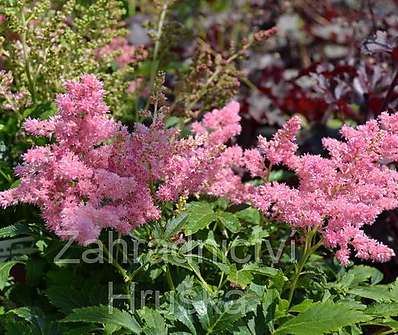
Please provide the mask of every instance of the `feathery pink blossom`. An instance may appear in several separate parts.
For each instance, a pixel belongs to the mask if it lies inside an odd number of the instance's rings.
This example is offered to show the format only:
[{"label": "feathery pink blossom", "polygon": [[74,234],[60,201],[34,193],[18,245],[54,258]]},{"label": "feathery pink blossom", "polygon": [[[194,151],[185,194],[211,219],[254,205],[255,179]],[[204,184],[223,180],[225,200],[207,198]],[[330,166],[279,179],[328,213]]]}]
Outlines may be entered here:
[{"label": "feathery pink blossom", "polygon": [[[39,205],[48,227],[63,239],[73,238],[83,245],[95,240],[103,229],[112,228],[125,234],[138,225],[160,218],[159,201],[174,201],[181,195],[204,194],[226,198],[235,203],[249,203],[270,218],[286,222],[296,229],[307,230],[316,227],[321,235],[326,246],[337,249],[336,256],[342,264],[348,264],[353,249],[355,256],[365,260],[386,261],[394,255],[392,250],[364,234],[363,227],[373,223],[382,211],[398,208],[398,173],[389,164],[398,160],[398,116],[385,114],[356,128],[344,126],[341,131],[343,140],[324,139],[323,144],[330,156],[297,155],[296,134],[300,127],[300,120],[294,117],[268,141],[260,137],[257,149],[244,150],[236,145],[227,145],[241,131],[238,102],[232,102],[203,116],[203,120],[192,124],[192,135],[186,138],[179,138],[176,129],[166,129],[161,119],[149,126],[137,124],[133,132],[111,119],[103,99],[104,92],[101,84],[94,76],[84,75],[79,82],[66,82],[66,92],[57,97],[58,113],[48,121],[26,120],[25,130],[34,135],[52,137],[55,143],[30,149],[24,156],[24,163],[15,169],[22,183],[16,188],[0,193],[0,206],[5,207],[21,202]],[[280,163],[296,174],[299,182],[297,188],[275,182],[268,182],[269,168]],[[264,179],[260,186],[242,182],[242,173],[246,170],[253,176]]]},{"label": "feathery pink blossom", "polygon": [[145,129],[141,127],[136,133],[130,134],[118,123],[109,118],[108,109],[103,100],[104,91],[101,84],[94,76],[84,75],[80,82],[66,82],[67,93],[57,96],[58,112],[55,117],[47,121],[28,120],[25,126],[26,131],[42,136],[53,136],[56,143],[30,149],[24,156],[24,163],[15,169],[22,183],[16,188],[0,193],[0,204],[4,207],[21,202],[30,203],[40,206],[48,227],[63,239],[73,238],[85,245],[96,239],[102,229],[110,227],[126,234],[134,227],[145,222],[158,219],[161,213],[154,203],[150,188],[150,184],[159,178],[155,152],[159,154],[168,152],[168,142],[170,131],[164,131],[157,128]]},{"label": "feathery pink blossom", "polygon": [[286,222],[294,227],[306,229],[317,226],[327,246],[339,249],[336,255],[342,264],[347,264],[351,253],[350,246],[354,249],[356,257],[367,260],[386,261],[395,254],[391,249],[374,240],[367,237],[361,229],[364,225],[373,223],[379,214],[385,210],[390,210],[398,206],[398,172],[386,165],[396,158],[397,129],[397,116],[384,114],[377,120],[373,120],[357,128],[343,127],[341,131],[344,141],[332,139],[324,139],[323,144],[329,152],[330,158],[325,158],[315,155],[297,155],[294,132],[298,130],[298,121],[293,119],[275,135],[273,140],[267,142],[260,138],[259,147],[267,160],[274,164],[282,163],[296,174],[300,184],[295,188],[276,183],[259,186],[246,199],[265,214]]}]

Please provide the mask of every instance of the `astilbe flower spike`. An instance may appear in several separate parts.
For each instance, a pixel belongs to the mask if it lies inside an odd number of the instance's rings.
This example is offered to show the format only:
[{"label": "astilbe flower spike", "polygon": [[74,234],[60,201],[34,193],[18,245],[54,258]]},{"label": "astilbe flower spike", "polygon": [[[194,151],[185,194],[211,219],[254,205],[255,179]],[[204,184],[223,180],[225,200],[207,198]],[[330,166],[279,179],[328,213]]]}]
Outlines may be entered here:
[{"label": "astilbe flower spike", "polygon": [[[244,150],[236,145],[226,145],[240,130],[239,104],[235,102],[205,115],[202,121],[192,124],[192,136],[179,139],[177,130],[166,129],[161,119],[147,127],[139,123],[133,132],[129,133],[126,128],[108,117],[108,109],[103,100],[104,91],[101,84],[94,76],[84,75],[80,82],[66,82],[67,93],[57,96],[58,114],[48,121],[27,120],[25,130],[35,135],[53,137],[54,144],[30,149],[24,156],[24,163],[15,169],[22,183],[16,188],[0,193],[0,206],[5,207],[21,202],[38,205],[49,228],[63,239],[73,238],[84,245],[97,238],[103,228],[112,228],[125,234],[138,225],[161,217],[157,202],[175,200],[182,195],[203,194],[224,197],[235,203],[248,203],[262,211],[268,217],[286,222],[296,229],[318,229],[326,246],[338,249],[336,256],[342,264],[347,264],[353,248],[357,257],[367,260],[385,261],[395,254],[391,249],[365,235],[362,229],[364,225],[373,223],[381,211],[398,208],[398,172],[389,166],[398,160],[398,116],[384,113],[379,118],[357,128],[343,127],[341,131],[344,140],[324,139],[323,143],[329,154],[328,158],[317,155],[298,155],[295,139],[300,126],[300,118],[293,118],[269,141],[260,137],[257,149]],[[299,187],[291,187],[283,183],[268,183],[268,177],[272,166],[281,164],[295,172],[299,180]],[[254,177],[261,177],[265,183],[259,186],[243,182],[239,171],[246,170]]]},{"label": "astilbe flower spike", "polygon": [[[96,239],[103,228],[112,228],[125,234],[138,225],[160,218],[160,210],[155,203],[159,200],[169,200],[193,192],[199,192],[211,173],[217,169],[212,166],[212,161],[221,155],[224,149],[223,144],[240,131],[238,111],[240,107],[236,102],[219,111],[214,111],[199,127],[215,127],[219,129],[210,136],[196,135],[187,139],[176,140],[177,130],[165,128],[161,120],[148,127],[137,123],[134,132],[129,133],[125,127],[108,117],[108,109],[103,100],[104,91],[100,82],[93,75],[84,75],[80,82],[69,81],[65,85],[67,92],[57,97],[58,112],[55,117],[45,121],[28,119],[25,124],[26,132],[39,136],[46,136],[55,139],[55,143],[30,149],[24,156],[24,163],[16,168],[16,173],[21,179],[19,187],[0,193],[0,206],[5,207],[22,202],[39,206],[48,227],[63,239],[73,239],[82,244],[87,244]],[[152,187],[160,180],[163,184],[156,196]],[[181,173],[175,174],[177,167]]]},{"label": "astilbe flower spike", "polygon": [[277,133],[272,141],[268,142],[261,138],[259,140],[259,150],[272,163],[282,163],[296,174],[299,180],[299,186],[295,188],[279,183],[267,183],[254,189],[253,193],[248,195],[246,200],[261,210],[265,214],[288,223],[293,227],[306,229],[317,227],[322,235],[326,246],[339,249],[336,255],[342,264],[347,264],[350,254],[350,248],[354,249],[356,257],[366,260],[372,260],[381,262],[389,260],[394,254],[391,249],[365,235],[361,227],[367,224],[372,224],[381,211],[395,209],[398,205],[398,173],[387,165],[397,160],[398,146],[397,115],[383,114],[377,121],[373,120],[357,128],[343,127],[341,132],[345,141],[330,139],[323,139],[324,146],[329,152],[329,157],[325,158],[318,155],[296,155],[295,134],[299,120],[292,118],[286,126]]},{"label": "astilbe flower spike", "polygon": [[36,135],[54,137],[56,143],[30,149],[24,156],[24,163],[15,169],[22,183],[16,188],[0,193],[0,204],[4,207],[21,202],[34,204],[40,207],[48,227],[63,239],[75,238],[79,243],[86,244],[96,239],[103,228],[110,227],[126,234],[134,227],[145,222],[159,218],[160,212],[154,203],[149,185],[158,178],[156,167],[148,168],[154,160],[151,156],[155,150],[160,155],[168,144],[169,132],[160,132],[156,129],[140,128],[135,134],[129,134],[125,128],[108,117],[108,109],[103,100],[104,91],[101,84],[94,76],[84,75],[80,82],[66,82],[67,93],[57,96],[58,114],[48,121],[28,120],[25,125],[26,131]]},{"label": "astilbe flower spike", "polygon": [[[224,140],[240,131],[239,127],[224,137],[217,132],[234,129],[227,121],[238,122],[238,104],[233,103],[221,110],[205,116],[204,121],[193,125],[194,132],[204,136],[204,144],[200,147],[192,147],[187,153],[185,159],[178,156],[178,162],[186,164],[184,170],[175,164],[170,167],[168,174],[177,174],[178,178],[173,179],[173,190],[179,189],[177,193],[193,194],[197,192],[226,198],[235,203],[249,203],[263,212],[266,216],[286,222],[295,228],[307,230],[316,227],[322,236],[326,246],[338,249],[336,256],[341,263],[345,265],[349,262],[351,247],[358,258],[383,262],[389,260],[394,254],[393,250],[377,241],[366,236],[362,229],[364,225],[373,223],[381,211],[398,208],[398,173],[388,165],[398,160],[398,117],[394,115],[382,114],[378,120],[373,120],[357,128],[343,127],[341,132],[345,141],[324,138],[323,145],[329,152],[329,158],[309,154],[297,155],[296,134],[300,127],[300,119],[295,117],[288,121],[282,129],[278,131],[270,142],[260,136],[258,148],[247,150],[234,146],[222,149],[216,156],[211,150],[212,139],[219,138]],[[283,183],[267,182],[270,166],[281,164],[294,171],[300,181],[298,187],[291,187]],[[263,177],[265,183],[260,186],[242,183],[241,177],[234,172],[246,168],[253,177],[258,176]],[[217,118],[224,113],[229,115],[222,118],[226,122],[222,131],[215,126]],[[191,183],[194,178],[203,182]],[[203,155],[203,148],[207,148],[206,155]],[[190,165],[187,161],[196,163]]]},{"label": "astilbe flower spike", "polygon": [[242,154],[242,149],[237,146],[227,148],[225,145],[230,139],[239,134],[241,130],[239,112],[239,104],[236,102],[231,102],[223,108],[219,110],[215,109],[210,113],[206,114],[201,122],[195,122],[192,126],[193,136],[186,139],[182,139],[175,143],[174,152],[167,161],[164,167],[164,181],[158,191],[159,198],[163,200],[176,200],[179,195],[188,195],[196,193],[205,193],[216,196],[230,194],[233,199],[236,195],[241,201],[243,193],[237,192],[237,188],[247,189],[241,182],[240,177],[235,175],[230,168],[230,165],[238,164]]}]

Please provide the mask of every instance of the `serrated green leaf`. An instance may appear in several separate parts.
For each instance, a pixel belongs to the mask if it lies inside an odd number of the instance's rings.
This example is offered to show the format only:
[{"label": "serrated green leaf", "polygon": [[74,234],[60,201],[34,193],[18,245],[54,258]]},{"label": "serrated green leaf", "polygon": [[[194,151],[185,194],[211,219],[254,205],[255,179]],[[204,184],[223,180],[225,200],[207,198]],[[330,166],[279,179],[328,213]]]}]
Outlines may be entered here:
[{"label": "serrated green leaf", "polygon": [[236,265],[232,264],[229,269],[228,275],[227,278],[230,282],[242,288],[245,288],[252,282],[253,278],[252,274],[248,271],[242,270],[237,270]]},{"label": "serrated green leaf", "polygon": [[29,234],[31,232],[29,226],[25,224],[21,223],[16,223],[18,224],[11,225],[0,229],[0,238],[8,238],[15,237],[21,235]]},{"label": "serrated green leaf", "polygon": [[147,307],[145,307],[139,311],[139,314],[141,318],[144,322],[143,331],[145,335],[168,335],[166,323],[161,315],[157,310],[151,309]]},{"label": "serrated green leaf", "polygon": [[225,265],[229,266],[229,261],[228,259],[215,240],[213,231],[210,231],[207,238],[204,243],[204,247],[212,254],[222,261]]},{"label": "serrated green leaf", "polygon": [[233,233],[237,233],[240,229],[240,223],[238,217],[232,213],[226,212],[218,212],[217,215],[218,218],[221,222],[227,229]]},{"label": "serrated green leaf", "polygon": [[10,314],[14,314],[19,317],[29,322],[33,322],[36,316],[35,312],[30,308],[28,307],[19,307],[21,308],[16,308],[8,311],[7,313]]},{"label": "serrated green leaf", "polygon": [[0,290],[3,290],[5,287],[7,283],[10,276],[10,272],[13,267],[14,266],[19,263],[22,263],[18,261],[9,261],[7,262],[0,262]]},{"label": "serrated green leaf", "polygon": [[298,313],[302,313],[303,312],[314,304],[313,300],[311,299],[305,299],[305,300],[301,302],[301,303],[291,307],[289,311],[292,312]]},{"label": "serrated green leaf", "polygon": [[218,198],[214,203],[216,207],[222,209],[222,210],[226,210],[229,207],[230,203],[229,201],[224,198]]},{"label": "serrated green leaf", "polygon": [[241,319],[245,316],[246,308],[246,302],[243,301],[245,297],[241,297],[240,299],[235,300],[224,303],[217,308],[221,313],[214,314],[210,321],[209,326],[206,330],[206,335],[213,334],[227,334],[234,328],[237,321]]},{"label": "serrated green leaf", "polygon": [[191,334],[196,335],[197,333],[192,319],[192,315],[191,311],[187,310],[183,305],[177,302],[176,302],[174,310],[174,313],[178,321],[185,325],[189,330],[190,330]]},{"label": "serrated green leaf", "polygon": [[[67,289],[65,286],[52,286],[47,289],[46,294],[51,303],[56,307],[62,312],[67,314],[71,313],[73,309],[84,307],[85,305],[82,299],[85,299],[81,295],[76,289],[72,287]],[[82,298],[75,298],[80,297]]]},{"label": "serrated green leaf", "polygon": [[168,221],[165,228],[164,238],[169,238],[181,231],[187,219],[188,215],[187,213],[182,213],[182,214]]},{"label": "serrated green leaf", "polygon": [[272,277],[272,279],[270,283],[270,288],[275,288],[279,291],[277,292],[282,292],[283,288],[285,285],[286,281],[288,281],[288,278],[284,275],[282,271],[279,271],[276,275]]},{"label": "serrated green leaf", "polygon": [[190,252],[194,249],[200,245],[201,244],[197,241],[193,240],[190,240],[186,242],[180,247],[179,252],[183,254]]},{"label": "serrated green leaf", "polygon": [[398,279],[396,279],[394,283],[390,284],[390,287],[391,291],[390,291],[392,299],[394,302],[398,302]]},{"label": "serrated green leaf", "polygon": [[253,263],[248,263],[243,266],[242,270],[247,271],[248,271],[251,273],[256,274],[273,277],[280,273],[280,270],[277,269],[272,267],[264,266],[259,264]]},{"label": "serrated green leaf", "polygon": [[188,214],[187,223],[185,227],[185,234],[189,236],[199,231],[200,230],[205,228],[217,218],[210,204],[205,202],[194,202],[196,203],[191,203],[187,213]]},{"label": "serrated green leaf", "polygon": [[5,325],[5,335],[31,335],[35,334],[36,329],[32,329],[32,326],[27,323],[23,321],[18,321],[14,320],[11,322],[7,322]]},{"label": "serrated green leaf", "polygon": [[127,312],[114,308],[113,308],[111,314],[108,306],[100,305],[98,306],[85,307],[77,309],[74,309],[72,313],[67,316],[62,322],[80,322],[95,323],[108,324],[108,323],[121,326],[131,331],[135,334],[141,334],[141,328],[139,324],[133,316]]},{"label": "serrated green leaf", "polygon": [[353,310],[350,305],[342,304],[335,304],[331,302],[326,302],[324,303],[317,303],[307,309],[302,313],[283,324],[278,328],[274,334],[311,335],[319,335],[328,333],[339,330],[343,327],[356,324],[357,323],[370,320],[372,317],[365,314],[363,311]]},{"label": "serrated green leaf", "polygon": [[349,290],[349,293],[355,295],[365,298],[374,300],[378,302],[387,301],[391,301],[393,297],[392,296],[388,286],[384,285],[381,285],[377,286],[360,287]]},{"label": "serrated green leaf", "polygon": [[359,266],[355,266],[349,270],[348,271],[343,277],[341,281],[344,282],[345,280],[344,278],[349,276],[350,278],[350,286],[345,286],[353,288],[359,285],[359,284],[367,282],[369,280],[372,285],[374,285],[380,282],[383,278],[383,274],[377,269],[373,267],[362,265],[357,265]]},{"label": "serrated green leaf", "polygon": [[250,245],[261,245],[265,238],[268,237],[269,237],[269,232],[262,227],[260,226],[254,226],[250,235],[247,240]]},{"label": "serrated green leaf", "polygon": [[105,325],[103,330],[104,334],[105,335],[111,335],[117,331],[118,331],[122,328],[120,326],[113,324],[109,324],[109,323]]},{"label": "serrated green leaf", "polygon": [[276,310],[276,308],[280,299],[279,293],[277,289],[267,289],[267,290],[262,300],[262,306],[264,319],[269,329],[269,323],[271,323],[274,318]]},{"label": "serrated green leaf", "polygon": [[196,312],[200,322],[203,329],[207,329],[209,326],[210,322],[210,318],[209,316],[210,312],[210,308],[208,308],[208,305],[206,301],[202,299],[198,299],[198,300],[192,302],[192,304]]},{"label": "serrated green leaf", "polygon": [[278,302],[277,308],[275,312],[275,319],[285,318],[288,314],[288,312],[289,302],[285,299],[279,299],[279,304]]},{"label": "serrated green leaf", "polygon": [[276,276],[280,271],[272,267],[260,266],[257,264],[251,263],[243,265],[242,269],[238,270],[237,269],[235,264],[229,266],[229,271],[226,273],[228,274],[227,278],[230,282],[235,284],[242,288],[244,288],[252,282],[254,277],[253,276],[254,274],[267,276],[272,277]]},{"label": "serrated green leaf", "polygon": [[61,335],[59,328],[57,323],[53,321],[48,319],[41,309],[36,307],[20,307],[8,311],[7,314],[11,314],[16,316],[21,319],[29,323],[30,329],[33,329],[33,334],[37,335],[41,334],[45,335],[49,334],[54,335]]},{"label": "serrated green leaf", "polygon": [[256,224],[256,225],[260,224],[261,220],[261,216],[260,212],[257,209],[250,207],[247,208],[237,212],[236,214],[239,219],[245,221],[249,223]]},{"label": "serrated green leaf", "polygon": [[374,304],[370,306],[366,309],[366,313],[372,315],[384,317],[389,316],[398,316],[398,303],[377,303],[379,304]]}]

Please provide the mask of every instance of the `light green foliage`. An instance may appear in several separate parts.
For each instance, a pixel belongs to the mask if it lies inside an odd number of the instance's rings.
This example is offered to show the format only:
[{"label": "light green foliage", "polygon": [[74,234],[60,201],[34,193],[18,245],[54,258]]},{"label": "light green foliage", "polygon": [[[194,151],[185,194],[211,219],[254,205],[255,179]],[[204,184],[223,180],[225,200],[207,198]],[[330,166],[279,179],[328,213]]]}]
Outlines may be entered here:
[{"label": "light green foliage", "polygon": [[97,53],[99,49],[107,45],[116,36],[123,35],[127,32],[123,29],[122,17],[124,12],[119,1],[115,0],[106,0],[86,1],[72,0],[52,1],[48,0],[23,2],[19,1],[8,0],[0,6],[0,13],[5,13],[6,21],[2,26],[3,34],[3,44],[0,51],[6,58],[6,68],[11,70],[14,78],[15,90],[20,91],[25,90],[29,91],[33,105],[39,104],[53,100],[56,93],[60,92],[64,81],[78,78],[82,73],[94,73],[103,80],[109,93],[108,101],[112,107],[117,107],[117,103],[123,95],[127,85],[122,81],[126,74],[126,70],[117,70],[111,59],[99,59]]}]

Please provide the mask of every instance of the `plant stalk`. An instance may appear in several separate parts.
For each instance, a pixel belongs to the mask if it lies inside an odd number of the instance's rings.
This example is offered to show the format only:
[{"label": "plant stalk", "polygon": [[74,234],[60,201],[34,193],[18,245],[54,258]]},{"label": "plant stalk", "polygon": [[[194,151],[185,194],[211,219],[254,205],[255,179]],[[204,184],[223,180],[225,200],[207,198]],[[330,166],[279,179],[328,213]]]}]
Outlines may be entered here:
[{"label": "plant stalk", "polygon": [[310,257],[322,244],[322,240],[317,243],[313,246],[313,240],[316,235],[317,229],[316,227],[308,232],[305,242],[303,254],[301,257],[299,262],[296,267],[295,272],[293,276],[292,283],[290,287],[288,299],[288,305],[290,308],[291,302],[292,302],[297,285],[298,280],[302,272],[305,265]]},{"label": "plant stalk", "polygon": [[[163,5],[161,13],[160,12],[159,23],[157,29],[155,38],[156,38],[153,55],[152,61],[150,81],[150,87],[149,98],[144,111],[147,111],[149,107],[150,103],[150,98],[152,94],[155,82],[156,75],[158,71],[159,65],[158,57],[159,53],[161,37],[162,37],[163,28],[165,21],[167,10],[168,10],[169,2],[170,1],[166,0]],[[157,115],[157,109],[153,117],[153,122],[157,121],[156,120]]]},{"label": "plant stalk", "polygon": [[28,49],[26,43],[26,34],[27,28],[28,30],[27,23],[22,9],[21,12],[21,16],[24,28],[24,30],[21,36],[22,51],[24,60],[24,67],[28,82],[29,90],[34,105],[36,102],[36,96],[34,82],[32,78],[30,61],[29,60],[29,54]]},{"label": "plant stalk", "polygon": [[166,277],[170,290],[174,291],[175,289],[174,283],[172,278],[169,265],[166,265]]},{"label": "plant stalk", "polygon": [[102,249],[104,252],[108,260],[115,268],[120,274],[122,276],[125,283],[131,283],[132,280],[125,269],[114,259],[113,254],[112,256],[103,242],[102,245]]}]

